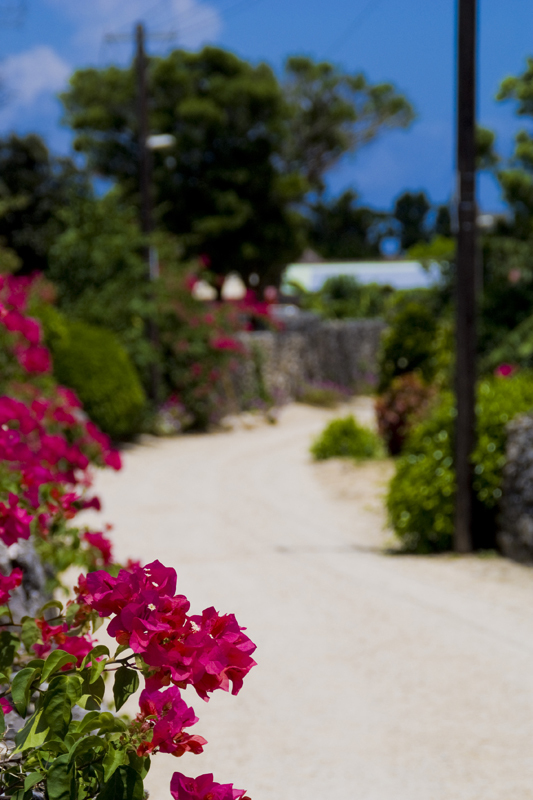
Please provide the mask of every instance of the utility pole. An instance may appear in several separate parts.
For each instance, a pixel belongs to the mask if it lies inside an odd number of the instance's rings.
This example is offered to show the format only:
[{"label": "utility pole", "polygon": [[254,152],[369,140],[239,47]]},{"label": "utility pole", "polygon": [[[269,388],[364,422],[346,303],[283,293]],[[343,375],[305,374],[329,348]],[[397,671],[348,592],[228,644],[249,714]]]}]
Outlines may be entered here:
[{"label": "utility pole", "polygon": [[[152,184],[152,154],[149,145],[149,121],[148,84],[145,29],[143,23],[138,23],[135,30],[136,48],[137,97],[138,127],[139,171],[140,211],[141,229],[147,240],[153,231]],[[160,394],[161,378],[159,365],[154,361],[150,366],[150,376],[151,400],[156,404]],[[145,260],[147,267],[147,279],[152,282],[157,276],[157,267],[154,249],[147,243],[145,247]],[[148,335],[154,351],[155,359],[159,349],[159,332],[155,319],[151,316],[148,322]]]},{"label": "utility pole", "polygon": [[455,299],[456,311],[456,374],[455,379],[457,410],[455,425],[455,456],[457,487],[454,546],[456,551],[462,553],[471,552],[473,545],[473,510],[474,506],[472,454],[475,446],[476,322],[477,309],[476,288],[477,259],[476,224],[477,217],[475,132],[476,114],[476,66],[477,0],[458,0],[458,61],[457,84],[457,134],[458,216]]}]

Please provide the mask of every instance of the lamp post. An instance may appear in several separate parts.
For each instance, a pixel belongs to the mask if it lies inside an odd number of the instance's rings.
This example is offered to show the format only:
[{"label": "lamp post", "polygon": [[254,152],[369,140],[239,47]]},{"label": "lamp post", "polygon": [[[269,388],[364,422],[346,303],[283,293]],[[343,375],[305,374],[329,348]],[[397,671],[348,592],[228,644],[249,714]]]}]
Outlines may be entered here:
[{"label": "lamp post", "polygon": [[456,371],[455,382],[457,409],[455,425],[455,457],[457,486],[454,546],[456,551],[462,553],[470,552],[473,547],[473,508],[474,504],[472,455],[475,444],[476,325],[477,303],[476,293],[477,251],[476,221],[477,217],[476,198],[475,130],[476,116],[476,56],[477,0],[458,0],[458,61],[457,84],[457,162],[458,184],[456,280],[455,293],[456,319]]}]

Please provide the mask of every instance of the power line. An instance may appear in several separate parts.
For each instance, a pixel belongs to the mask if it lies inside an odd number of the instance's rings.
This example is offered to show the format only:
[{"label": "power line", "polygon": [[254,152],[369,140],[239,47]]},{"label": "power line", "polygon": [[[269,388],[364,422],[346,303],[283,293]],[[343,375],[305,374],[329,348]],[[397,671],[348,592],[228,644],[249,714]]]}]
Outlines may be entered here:
[{"label": "power line", "polygon": [[326,56],[331,55],[332,51],[337,50],[347,41],[352,34],[361,24],[384,0],[369,0],[356,17],[343,31],[341,35],[326,49]]}]

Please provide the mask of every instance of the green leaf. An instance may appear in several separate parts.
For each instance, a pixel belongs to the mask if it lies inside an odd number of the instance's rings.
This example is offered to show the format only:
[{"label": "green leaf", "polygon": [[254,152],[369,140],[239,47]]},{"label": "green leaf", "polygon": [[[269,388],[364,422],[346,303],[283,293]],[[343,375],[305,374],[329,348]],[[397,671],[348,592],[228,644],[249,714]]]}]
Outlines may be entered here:
[{"label": "green leaf", "polygon": [[[61,737],[65,736],[70,722],[72,706],[77,702],[78,693],[81,693],[81,689],[80,682],[72,682],[71,679],[77,676],[55,676],[50,683],[48,688],[42,697],[43,718],[45,722],[50,728],[50,732]],[[79,689],[76,691],[76,684]]]},{"label": "green leaf", "polygon": [[100,724],[98,732],[99,734],[106,733],[118,732],[126,730],[127,726],[125,722],[109,712],[102,712],[100,716]]},{"label": "green leaf", "polygon": [[140,774],[141,778],[145,778],[150,768],[150,757],[146,756],[142,757],[137,755],[135,752],[129,751],[128,754],[129,764],[134,770]]},{"label": "green leaf", "polygon": [[15,753],[22,752],[28,749],[40,747],[43,745],[49,736],[50,728],[43,716],[43,709],[39,708],[34,715],[29,718],[23,728],[17,732],[15,738],[16,746]]},{"label": "green leaf", "polygon": [[3,710],[1,706],[0,707],[0,735],[1,737],[4,733],[6,729],[5,718]]},{"label": "green leaf", "polygon": [[92,735],[79,740],[70,751],[69,756],[71,762],[83,759],[81,758],[89,752],[91,756],[90,760],[95,760],[95,754],[99,754],[99,757],[104,757],[108,747],[108,743],[103,739],[98,736]]},{"label": "green leaf", "polygon": [[12,666],[19,642],[17,637],[12,633],[8,631],[3,631],[0,635],[0,670],[5,670]]},{"label": "green leaf", "polygon": [[[143,782],[139,774],[129,766],[119,766],[113,773],[110,778],[105,784],[97,796],[97,800],[143,800],[144,794]],[[50,800],[55,800],[55,798],[50,798]]]},{"label": "green leaf", "polygon": [[115,743],[111,743],[103,761],[104,773],[104,781],[107,782],[119,766],[128,764],[128,755],[124,749],[119,747]]},{"label": "green leaf", "polygon": [[47,774],[47,780],[46,787],[49,800],[76,800],[77,795],[75,783],[75,773],[73,765],[70,763],[68,755],[63,755],[55,759]]},{"label": "green leaf", "polygon": [[40,674],[40,669],[36,668],[26,667],[18,672],[15,676],[12,684],[11,693],[14,705],[20,716],[26,717],[27,706],[29,702],[33,683]]},{"label": "green leaf", "polygon": [[90,681],[90,671],[85,669],[83,676],[82,693],[78,703],[82,708],[90,710],[99,710],[105,691],[105,684],[103,679],[101,676],[91,684]]},{"label": "green leaf", "polygon": [[76,727],[72,734],[78,737],[89,732],[90,731],[95,730],[99,727],[100,713],[97,711],[89,711],[80,722],[76,723]]},{"label": "green leaf", "polygon": [[67,607],[65,618],[67,623],[71,627],[75,617],[81,605],[74,603]]},{"label": "green leaf", "polygon": [[24,790],[27,791],[33,787],[38,783],[44,779],[44,774],[40,772],[34,772],[27,775],[25,779],[24,786]]},{"label": "green leaf", "polygon": [[44,666],[45,660],[41,658],[37,658],[28,662],[26,666],[36,668],[42,668]]},{"label": "green leaf", "polygon": [[50,676],[61,669],[64,665],[78,661],[76,657],[60,649],[58,649],[51,652],[47,658],[43,667],[41,681],[43,682],[47,681]]},{"label": "green leaf", "polygon": [[97,645],[86,655],[82,662],[81,667],[84,668],[91,662],[92,662],[101,655],[105,655],[110,656],[110,652],[106,645]]},{"label": "green leaf", "polygon": [[50,608],[56,608],[60,611],[64,610],[63,609],[63,604],[58,600],[50,600],[41,607],[38,612],[36,616],[42,616],[45,611]]},{"label": "green leaf", "polygon": [[115,679],[113,689],[113,693],[115,702],[115,706],[117,711],[123,706],[126,701],[139,687],[139,677],[135,670],[123,666],[119,668],[115,674]]},{"label": "green leaf", "polygon": [[32,647],[41,637],[41,633],[34,619],[27,616],[22,618],[21,639],[28,653],[30,652]]}]

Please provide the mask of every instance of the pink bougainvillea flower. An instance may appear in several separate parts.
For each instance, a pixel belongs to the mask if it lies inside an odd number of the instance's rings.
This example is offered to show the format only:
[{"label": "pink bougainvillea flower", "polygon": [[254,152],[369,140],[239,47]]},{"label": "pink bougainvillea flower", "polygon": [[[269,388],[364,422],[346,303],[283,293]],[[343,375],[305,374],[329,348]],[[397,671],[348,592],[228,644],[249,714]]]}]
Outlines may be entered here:
[{"label": "pink bougainvillea flower", "polygon": [[177,578],[175,570],[167,568],[156,561],[149,565],[120,571],[116,578],[103,571],[96,571],[79,580],[77,591],[78,602],[96,610],[100,616],[113,616],[107,628],[108,633],[120,644],[129,647],[143,658],[146,664],[155,670],[146,683],[148,689],[157,690],[171,682],[181,687],[191,684],[205,701],[214,690],[220,689],[237,694],[246,675],[255,664],[251,656],[255,649],[254,643],[246,636],[233,615],[219,615],[214,608],[206,609],[201,616],[188,616],[190,602],[182,595],[175,595]]},{"label": "pink bougainvillea flower", "polygon": [[495,369],[494,374],[497,376],[506,378],[511,376],[512,374],[516,372],[516,366],[509,364],[501,364]]},{"label": "pink bougainvillea flower", "polygon": [[8,500],[10,505],[0,502],[0,539],[8,546],[12,545],[20,539],[28,539],[30,535],[30,524],[33,518],[25,509],[19,506],[19,498],[14,494],[10,492]]},{"label": "pink bougainvillea flower", "polygon": [[106,565],[112,563],[112,545],[109,539],[106,538],[102,533],[96,532],[95,533],[87,532],[83,534],[84,540],[92,547],[97,549],[101,554],[103,562]]},{"label": "pink bougainvillea flower", "polygon": [[4,605],[9,601],[10,593],[22,583],[22,569],[16,568],[7,576],[0,575],[0,605]]},{"label": "pink bougainvillea flower", "polygon": [[[61,649],[77,658],[77,666],[79,667],[83,660],[94,647],[96,643],[89,635],[84,636],[66,636],[61,646]],[[66,664],[65,669],[70,668]]]},{"label": "pink bougainvillea flower", "polygon": [[179,689],[174,685],[164,691],[143,690],[140,697],[140,714],[137,719],[142,723],[147,721],[149,725],[144,724],[143,728],[147,733],[151,734],[151,738],[141,743],[137,750],[137,755],[141,756],[156,750],[179,757],[186,752],[192,752],[196,754],[203,752],[203,747],[207,742],[203,737],[186,733],[183,728],[189,727],[198,721],[192,708],[188,707],[181,697]]},{"label": "pink bougainvillea flower", "polygon": [[237,800],[245,796],[245,790],[240,790],[234,789],[232,784],[221,784],[214,782],[212,774],[204,774],[195,779],[187,777],[181,773],[177,772],[172,776],[170,789],[172,797],[176,800]]},{"label": "pink bougainvillea flower", "polygon": [[50,354],[46,347],[39,345],[30,345],[27,347],[16,347],[15,352],[20,365],[29,373],[45,373],[50,371],[51,367],[51,361]]},{"label": "pink bougainvillea flower", "polygon": [[234,338],[227,336],[220,335],[214,338],[211,343],[213,348],[219,350],[225,350],[239,353],[243,353],[245,349],[241,342]]},{"label": "pink bougainvillea flower", "polygon": [[8,714],[9,713],[13,710],[11,705],[10,704],[5,698],[1,698],[0,701],[0,708],[4,714]]}]

